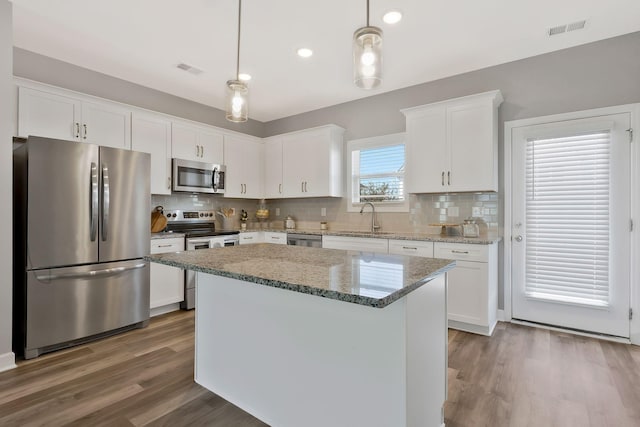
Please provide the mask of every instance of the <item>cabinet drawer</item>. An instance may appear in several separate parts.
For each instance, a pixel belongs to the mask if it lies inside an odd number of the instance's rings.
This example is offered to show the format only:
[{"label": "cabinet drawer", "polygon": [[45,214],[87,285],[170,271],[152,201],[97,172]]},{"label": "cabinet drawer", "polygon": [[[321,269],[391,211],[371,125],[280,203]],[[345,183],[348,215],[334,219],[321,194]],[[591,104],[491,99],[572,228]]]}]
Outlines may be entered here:
[{"label": "cabinet drawer", "polygon": [[168,238],[166,239],[155,239],[151,240],[150,253],[153,254],[181,251],[184,250],[184,238]]},{"label": "cabinet drawer", "polygon": [[334,236],[323,236],[322,248],[335,249],[366,252],[388,253],[388,239],[367,238]]},{"label": "cabinet drawer", "polygon": [[259,243],[262,241],[263,233],[261,232],[246,232],[244,233],[240,233],[239,238],[239,244],[252,244]]},{"label": "cabinet drawer", "polygon": [[489,245],[471,244],[445,243],[438,242],[434,242],[434,257],[437,258],[451,259],[465,261],[489,262],[488,255]]},{"label": "cabinet drawer", "polygon": [[265,232],[264,235],[264,242],[267,243],[278,244],[282,244],[286,245],[287,243],[287,235],[286,233],[278,232]]},{"label": "cabinet drawer", "polygon": [[405,255],[412,256],[433,257],[434,251],[434,246],[433,242],[429,242],[405,240],[397,240],[389,239],[389,253],[392,254]]}]

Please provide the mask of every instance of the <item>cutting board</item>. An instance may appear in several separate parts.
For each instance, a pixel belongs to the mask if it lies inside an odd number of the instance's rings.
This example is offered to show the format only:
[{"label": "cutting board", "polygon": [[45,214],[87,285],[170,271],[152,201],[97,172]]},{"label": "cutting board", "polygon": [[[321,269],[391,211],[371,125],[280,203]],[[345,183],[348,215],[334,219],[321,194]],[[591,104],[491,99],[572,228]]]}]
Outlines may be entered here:
[{"label": "cutting board", "polygon": [[151,215],[151,233],[163,232],[166,227],[167,223],[167,219],[164,214],[162,206],[157,206]]}]

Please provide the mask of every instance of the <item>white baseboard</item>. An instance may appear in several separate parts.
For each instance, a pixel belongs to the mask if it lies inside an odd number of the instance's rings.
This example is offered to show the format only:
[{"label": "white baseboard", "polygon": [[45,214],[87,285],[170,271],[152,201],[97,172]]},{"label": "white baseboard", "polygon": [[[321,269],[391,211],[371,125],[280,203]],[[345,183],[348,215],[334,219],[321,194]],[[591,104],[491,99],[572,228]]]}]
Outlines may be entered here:
[{"label": "white baseboard", "polygon": [[503,322],[511,320],[512,319],[507,319],[505,311],[502,309],[498,309],[497,312],[497,320]]},{"label": "white baseboard", "polygon": [[3,354],[0,355],[0,372],[12,369],[16,367],[15,360],[15,355],[12,351],[7,353]]},{"label": "white baseboard", "polygon": [[170,304],[158,307],[152,308],[150,311],[150,317],[152,317],[164,314],[175,311],[180,310],[180,303],[173,303],[175,304]]}]

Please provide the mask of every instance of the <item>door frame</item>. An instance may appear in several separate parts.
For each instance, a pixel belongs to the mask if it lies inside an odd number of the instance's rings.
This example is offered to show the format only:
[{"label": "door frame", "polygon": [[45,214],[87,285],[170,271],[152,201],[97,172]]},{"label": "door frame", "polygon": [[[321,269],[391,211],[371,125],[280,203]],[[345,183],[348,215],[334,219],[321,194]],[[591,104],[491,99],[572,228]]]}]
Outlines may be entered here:
[{"label": "door frame", "polygon": [[629,113],[631,117],[631,125],[634,130],[633,142],[631,146],[631,216],[634,222],[630,253],[631,261],[631,270],[630,303],[634,314],[630,324],[630,343],[640,346],[640,234],[638,230],[640,226],[640,150],[638,146],[640,142],[640,104],[627,104],[617,106],[592,109],[510,121],[504,122],[504,139],[503,154],[504,176],[504,226],[503,231],[504,245],[503,282],[504,310],[503,321],[512,321],[512,260],[511,256],[512,246],[512,154],[512,139],[513,129],[521,127],[586,118],[593,116],[625,113]]}]

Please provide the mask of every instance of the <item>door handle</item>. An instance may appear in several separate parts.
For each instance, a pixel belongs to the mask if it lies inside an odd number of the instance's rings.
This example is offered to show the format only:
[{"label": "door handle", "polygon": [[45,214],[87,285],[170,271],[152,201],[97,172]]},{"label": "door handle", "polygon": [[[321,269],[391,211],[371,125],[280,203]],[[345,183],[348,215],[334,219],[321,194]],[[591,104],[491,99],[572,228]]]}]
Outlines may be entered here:
[{"label": "door handle", "polygon": [[102,166],[102,218],[101,231],[102,241],[107,241],[108,235],[109,216],[110,202],[110,194],[109,173],[108,166],[103,163]]},{"label": "door handle", "polygon": [[84,133],[83,138],[85,141],[87,138],[87,125],[85,124],[83,124]]},{"label": "door handle", "polygon": [[301,182],[301,192],[304,192],[304,182]]},{"label": "door handle", "polygon": [[308,192],[307,187],[307,183],[305,180],[304,185],[304,191],[307,192]]},{"label": "door handle", "polygon": [[76,122],[75,125],[76,130],[75,137],[75,138],[79,138],[80,136],[80,126],[78,122]]},{"label": "door handle", "polygon": [[128,271],[144,268],[147,264],[145,263],[141,263],[127,267],[117,267],[100,270],[94,270],[83,272],[71,273],[49,274],[37,275],[36,279],[40,281],[47,282],[55,280],[74,278],[91,278],[111,276]]},{"label": "door handle", "polygon": [[283,193],[282,192],[282,185],[280,182],[279,187],[279,194]]},{"label": "door handle", "polygon": [[444,183],[444,178],[445,172],[443,171],[441,175],[441,184],[442,186],[446,185]]},{"label": "door handle", "polygon": [[447,177],[448,185],[451,185],[451,179],[450,181],[451,176],[451,172],[449,170],[447,173]]},{"label": "door handle", "polygon": [[95,242],[97,233],[98,211],[98,178],[97,165],[95,162],[91,162],[90,181],[90,191],[91,203],[90,207],[91,211],[90,216],[90,240]]},{"label": "door handle", "polygon": [[516,241],[517,242],[521,242],[523,239],[524,238],[520,235],[519,235],[514,238]]}]

